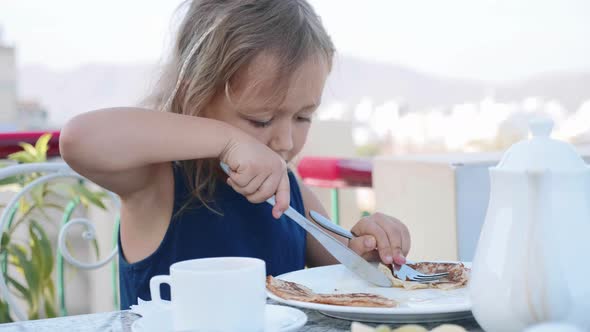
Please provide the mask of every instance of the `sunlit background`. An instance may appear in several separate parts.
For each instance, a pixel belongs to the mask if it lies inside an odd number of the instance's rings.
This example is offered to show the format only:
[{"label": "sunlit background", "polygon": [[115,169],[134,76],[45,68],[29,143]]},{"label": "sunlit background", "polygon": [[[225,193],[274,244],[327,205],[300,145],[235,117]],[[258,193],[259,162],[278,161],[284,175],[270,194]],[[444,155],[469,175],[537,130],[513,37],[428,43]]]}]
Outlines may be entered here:
[{"label": "sunlit background", "polygon": [[[329,81],[317,121],[343,121],[351,124],[351,133],[358,155],[429,152],[501,150],[527,135],[527,120],[541,114],[551,116],[556,123],[555,136],[579,144],[590,144],[590,44],[586,41],[590,33],[590,3],[583,0],[533,0],[361,1],[311,0],[338,48],[337,63]],[[163,59],[182,12],[176,11],[181,1],[106,0],[98,2],[59,0],[4,0],[0,5],[1,46],[0,59],[0,130],[9,131],[16,130],[58,128],[73,115],[101,107],[136,105],[148,91],[156,75],[158,62]]]}]

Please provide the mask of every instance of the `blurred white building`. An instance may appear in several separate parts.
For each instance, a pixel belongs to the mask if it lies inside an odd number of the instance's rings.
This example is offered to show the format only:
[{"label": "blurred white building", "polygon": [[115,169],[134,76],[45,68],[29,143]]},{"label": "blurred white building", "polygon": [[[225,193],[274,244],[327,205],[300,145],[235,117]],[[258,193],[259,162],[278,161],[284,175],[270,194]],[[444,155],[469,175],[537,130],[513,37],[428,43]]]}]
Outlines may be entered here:
[{"label": "blurred white building", "polygon": [[380,104],[375,104],[367,97],[356,105],[334,104],[320,110],[320,119],[340,120],[351,123],[353,140],[357,147],[370,146],[378,155],[395,155],[421,153],[503,151],[511,145],[529,136],[528,124],[531,119],[541,116],[551,118],[555,123],[553,137],[579,145],[590,145],[590,99],[581,105],[577,111],[566,109],[559,101],[537,97],[529,97],[519,101],[500,102],[492,97],[488,97],[476,102],[465,102],[445,108],[441,107],[407,112],[402,103],[393,100]]},{"label": "blurred white building", "polygon": [[16,79],[17,75],[15,59],[15,51],[14,47],[9,46],[4,43],[2,36],[2,31],[0,27],[0,131],[5,130],[11,130],[16,129],[17,117],[18,117],[17,104],[17,84]]},{"label": "blurred white building", "polygon": [[48,111],[38,102],[34,100],[25,100],[27,101],[20,100],[18,103],[18,122],[18,126],[20,130],[43,130],[49,128],[48,119]]}]

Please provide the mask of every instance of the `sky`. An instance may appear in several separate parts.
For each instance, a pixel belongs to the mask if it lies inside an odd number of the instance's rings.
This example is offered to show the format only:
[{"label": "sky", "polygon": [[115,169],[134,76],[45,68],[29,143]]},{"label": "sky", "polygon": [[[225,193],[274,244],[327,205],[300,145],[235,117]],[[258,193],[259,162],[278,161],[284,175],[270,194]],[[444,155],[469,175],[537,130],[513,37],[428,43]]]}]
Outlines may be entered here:
[{"label": "sky", "polygon": [[[366,60],[405,65],[417,70],[446,76],[500,81],[520,79],[540,73],[556,71],[590,71],[590,19],[590,1],[583,0],[339,0],[310,0],[333,39],[339,53],[358,57]],[[172,15],[181,0],[0,0],[0,25],[5,43],[16,46],[18,65],[40,64],[55,69],[66,70],[88,63],[99,62],[122,63],[151,63],[160,59],[171,35],[174,20]]]}]

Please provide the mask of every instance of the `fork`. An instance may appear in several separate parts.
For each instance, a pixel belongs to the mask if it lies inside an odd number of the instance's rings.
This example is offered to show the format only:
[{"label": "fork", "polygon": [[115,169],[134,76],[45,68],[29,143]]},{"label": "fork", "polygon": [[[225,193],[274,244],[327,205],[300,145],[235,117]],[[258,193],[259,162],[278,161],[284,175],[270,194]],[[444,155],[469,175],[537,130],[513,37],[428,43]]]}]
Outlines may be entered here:
[{"label": "fork", "polygon": [[[431,283],[436,282],[445,277],[448,276],[448,272],[429,274],[422,273],[408,266],[407,264],[416,264],[413,262],[406,259],[406,264],[399,266],[392,264],[392,273],[397,278],[404,281],[413,281],[423,283]],[[337,234],[349,239],[353,239],[356,235],[334,223],[330,220],[315,211],[311,210],[309,212],[312,219],[322,227]]]},{"label": "fork", "polygon": [[408,266],[407,264],[416,264],[413,262],[406,259],[406,263],[398,267],[394,263],[392,271],[394,276],[401,280],[406,281],[413,281],[423,283],[431,283],[436,282],[445,277],[448,276],[448,272],[437,273],[433,274],[425,274],[421,273],[414,269]]}]

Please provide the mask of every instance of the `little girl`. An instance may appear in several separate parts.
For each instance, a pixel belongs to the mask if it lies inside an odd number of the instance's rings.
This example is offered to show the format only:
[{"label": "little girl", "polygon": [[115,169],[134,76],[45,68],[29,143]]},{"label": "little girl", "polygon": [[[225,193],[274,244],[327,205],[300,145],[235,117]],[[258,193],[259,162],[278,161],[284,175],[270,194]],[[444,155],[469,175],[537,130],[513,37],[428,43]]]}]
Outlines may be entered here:
[{"label": "little girl", "polygon": [[[317,197],[288,170],[287,165],[302,149],[315,111],[320,104],[325,81],[331,67],[334,48],[317,15],[305,0],[192,0],[180,27],[170,60],[146,109],[118,108],[99,110],[77,116],[68,122],[61,132],[60,145],[62,157],[74,170],[103,187],[119,195],[122,203],[119,239],[121,308],[126,309],[140,298],[149,299],[149,280],[153,275],[168,274],[171,263],[189,259],[220,256],[244,256],[261,258],[267,263],[267,274],[276,275],[304,268],[338,263],[316,240],[282,213],[290,205],[304,215],[311,209],[326,214]],[[379,213],[359,221],[351,230],[357,237],[350,241],[334,235],[363,257],[402,265],[411,245],[407,228],[395,219]],[[219,168],[220,160],[233,170],[228,178]],[[276,194],[276,204],[274,209],[263,201]],[[169,298],[168,291],[161,295]]]}]

